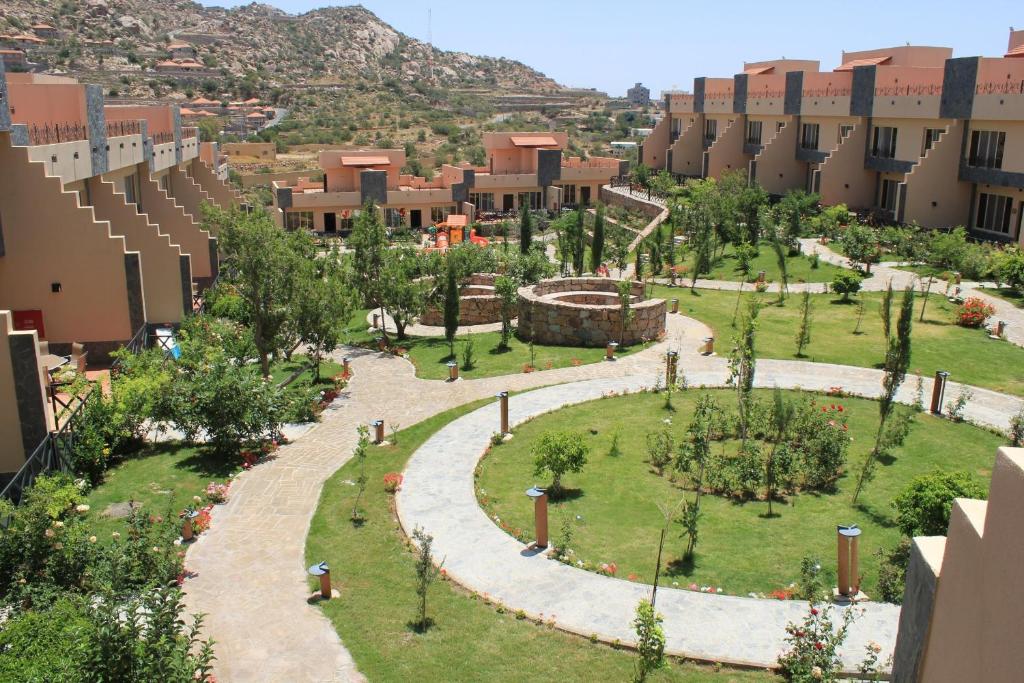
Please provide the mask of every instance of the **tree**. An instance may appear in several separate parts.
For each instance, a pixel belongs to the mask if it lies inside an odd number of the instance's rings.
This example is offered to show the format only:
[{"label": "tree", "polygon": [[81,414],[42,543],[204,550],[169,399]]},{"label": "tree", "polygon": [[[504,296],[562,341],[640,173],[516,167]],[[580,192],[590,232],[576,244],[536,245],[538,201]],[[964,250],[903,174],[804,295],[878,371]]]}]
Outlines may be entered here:
[{"label": "tree", "polygon": [[573,270],[577,277],[582,275],[585,265],[586,230],[585,227],[585,208],[580,207],[575,213],[568,240],[572,259]]},{"label": "tree", "polygon": [[[346,244],[352,250],[353,276],[353,286],[361,296],[366,306],[370,308],[380,308],[381,319],[384,320],[384,303],[382,275],[388,244],[385,227],[373,202],[368,200],[355,220],[352,232]],[[386,325],[382,325],[383,333],[386,339]]]},{"label": "tree", "polygon": [[664,240],[662,226],[660,223],[655,231],[647,241],[647,246],[648,250],[652,276],[657,277],[661,274],[663,267],[662,248]]},{"label": "tree", "polygon": [[364,519],[360,506],[361,499],[365,491],[367,481],[366,470],[366,465],[367,453],[370,443],[368,433],[368,427],[360,424],[357,428],[358,437],[357,444],[353,457],[359,465],[359,474],[356,481],[357,488],[356,495],[354,499],[350,519],[355,525],[361,525]]},{"label": "tree", "polygon": [[784,400],[781,390],[776,386],[773,392],[772,427],[772,445],[765,466],[766,496],[768,503],[768,516],[773,517],[772,503],[776,493],[777,485],[776,458],[779,447],[783,442],[795,415],[795,411],[792,404]]},{"label": "tree", "polygon": [[999,280],[1020,292],[1024,292],[1024,252],[1018,246],[1011,246],[1002,250],[995,256],[993,269]]},{"label": "tree", "polygon": [[740,440],[745,443],[747,439],[750,409],[756,365],[755,346],[755,335],[760,304],[756,298],[750,300],[747,311],[741,321],[740,328],[734,339],[734,346],[730,354],[728,385],[735,387],[737,395]]},{"label": "tree", "polygon": [[460,305],[457,266],[454,258],[449,254],[446,265],[446,281],[444,295],[444,317],[445,337],[449,345],[450,357],[454,359],[455,355],[454,348],[454,341],[459,325]]},{"label": "tree", "polygon": [[786,292],[788,294],[788,281],[787,256],[779,237],[773,233],[771,241],[772,248],[776,256],[777,264],[779,269],[781,282],[779,294],[779,302],[784,301]]},{"label": "tree", "polygon": [[590,269],[592,273],[597,273],[602,263],[602,259],[604,254],[605,230],[604,204],[598,203],[596,208],[591,249]]},{"label": "tree", "polygon": [[548,472],[552,477],[551,490],[553,497],[561,493],[561,479],[567,472],[578,473],[586,463],[589,449],[584,440],[582,433],[569,431],[549,431],[542,434],[532,450],[534,461],[534,476],[540,476]]},{"label": "tree", "polygon": [[880,256],[880,250],[877,233],[872,228],[856,223],[851,223],[844,232],[840,241],[844,252],[853,264],[862,264],[866,273],[870,273],[871,264],[877,262]]},{"label": "tree", "polygon": [[306,345],[313,367],[315,381],[320,382],[320,368],[323,357],[335,349],[340,342],[345,327],[355,309],[355,302],[346,283],[351,277],[344,269],[336,251],[333,250],[320,260],[307,262],[302,275],[299,293],[294,303],[295,327],[301,343]]},{"label": "tree", "polygon": [[502,274],[495,279],[495,293],[500,297],[501,333],[499,348],[504,349],[508,348],[512,332],[511,319],[515,311],[518,287],[514,279]]},{"label": "tree", "polygon": [[647,600],[641,600],[637,605],[633,625],[636,636],[637,661],[635,666],[634,679],[635,683],[644,683],[650,673],[664,666],[665,633],[662,627],[663,619],[661,615],[655,612],[653,604]]},{"label": "tree", "polygon": [[285,232],[277,227],[266,213],[259,211],[248,213],[236,208],[225,211],[215,207],[203,205],[204,226],[218,234],[225,259],[225,266],[233,275],[233,280],[245,305],[246,313],[264,377],[270,375],[269,355],[282,347],[282,335],[289,320],[293,301],[299,285],[299,278],[305,260],[312,257],[312,245],[308,236],[301,232]]},{"label": "tree", "polygon": [[796,337],[797,353],[797,357],[804,357],[804,350],[811,340],[812,304],[810,291],[806,290],[801,294],[800,315],[800,323]]},{"label": "tree", "polygon": [[625,329],[632,323],[635,313],[632,308],[632,283],[627,280],[622,280],[617,285],[620,308],[620,331],[619,342],[622,343],[625,338]]},{"label": "tree", "polygon": [[421,252],[411,247],[402,247],[395,249],[387,250],[384,255],[379,291],[382,304],[391,316],[395,325],[397,339],[402,340],[407,339],[406,328],[413,319],[422,314],[427,305],[427,285],[423,277],[426,273]]},{"label": "tree", "polygon": [[832,291],[842,295],[842,302],[848,302],[851,294],[856,294],[861,288],[862,278],[853,272],[842,270],[835,273],[831,286]]},{"label": "tree", "polygon": [[897,524],[903,534],[909,537],[946,535],[954,498],[986,499],[986,488],[978,483],[974,475],[966,471],[936,472],[916,477],[907,485],[893,501],[892,505],[897,512]]},{"label": "tree", "polygon": [[533,222],[531,213],[528,207],[520,207],[520,253],[525,254],[530,251],[532,240]]},{"label": "tree", "polygon": [[874,463],[882,452],[886,423],[894,408],[896,394],[905,377],[911,354],[911,337],[914,297],[914,289],[911,284],[904,291],[895,337],[889,338],[884,368],[883,391],[879,401],[880,421],[873,449],[867,456],[859,476],[853,498],[855,505],[865,482],[871,477]]},{"label": "tree", "polygon": [[883,292],[879,308],[879,314],[882,322],[883,334],[886,344],[888,345],[891,335],[892,309],[893,289],[891,279],[887,284],[886,288]]},{"label": "tree", "polygon": [[427,598],[431,584],[435,581],[441,570],[441,566],[434,566],[432,551],[433,536],[423,531],[419,526],[413,530],[412,538],[418,548],[416,554],[415,568],[416,574],[415,591],[419,601],[416,620],[413,625],[418,632],[424,632],[431,626],[432,620],[427,617]]}]

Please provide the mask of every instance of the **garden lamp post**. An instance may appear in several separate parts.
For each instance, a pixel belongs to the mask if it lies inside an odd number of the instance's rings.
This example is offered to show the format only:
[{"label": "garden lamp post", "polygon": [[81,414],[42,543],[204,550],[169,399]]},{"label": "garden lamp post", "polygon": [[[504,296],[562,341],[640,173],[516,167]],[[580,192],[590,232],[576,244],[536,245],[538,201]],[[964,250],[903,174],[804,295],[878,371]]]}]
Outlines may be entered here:
[{"label": "garden lamp post", "polygon": [[509,414],[508,409],[509,395],[508,391],[502,391],[495,395],[499,399],[500,407],[500,434],[504,436],[510,432],[509,425]]},{"label": "garden lamp post", "polygon": [[183,512],[181,516],[183,520],[182,527],[182,538],[185,542],[190,541],[194,538],[194,529],[193,522],[199,515],[199,511],[192,509],[188,509]]},{"label": "garden lamp post", "polygon": [[325,600],[331,599],[332,593],[330,578],[330,571],[326,561],[310,566],[307,571],[310,575],[319,577],[321,598]]},{"label": "garden lamp post", "polygon": [[451,360],[446,363],[448,370],[449,374],[448,381],[454,382],[459,379],[459,371],[458,364],[455,360]]},{"label": "garden lamp post", "polygon": [[671,308],[671,313],[678,314],[679,310],[679,299],[675,298],[671,300],[672,307]]},{"label": "garden lamp post", "polygon": [[933,389],[931,401],[930,412],[936,415],[941,415],[943,398],[947,381],[950,374],[948,371],[940,370],[936,372],[933,384]]},{"label": "garden lamp post", "polygon": [[859,589],[858,556],[858,541],[861,531],[856,525],[843,526],[838,524],[837,529],[838,561],[837,569],[838,579],[838,594],[848,597],[855,597]]},{"label": "garden lamp post", "polygon": [[703,338],[703,347],[702,354],[706,356],[711,356],[714,352],[714,336]]},{"label": "garden lamp post", "polygon": [[347,356],[343,358],[343,368],[344,376],[347,378],[351,376],[351,358]]},{"label": "garden lamp post", "polygon": [[539,549],[547,548],[548,544],[548,512],[547,507],[548,501],[548,497],[545,489],[540,488],[535,485],[526,491],[526,495],[534,500],[535,526],[535,547]]},{"label": "garden lamp post", "polygon": [[615,352],[618,346],[619,346],[618,342],[613,341],[609,341],[606,346],[606,350],[605,361],[615,361]]},{"label": "garden lamp post", "polygon": [[379,313],[372,313],[372,328],[377,331],[380,327],[379,318]]},{"label": "garden lamp post", "polygon": [[374,429],[374,444],[380,445],[384,440],[384,421],[381,419],[371,421],[371,425]]}]

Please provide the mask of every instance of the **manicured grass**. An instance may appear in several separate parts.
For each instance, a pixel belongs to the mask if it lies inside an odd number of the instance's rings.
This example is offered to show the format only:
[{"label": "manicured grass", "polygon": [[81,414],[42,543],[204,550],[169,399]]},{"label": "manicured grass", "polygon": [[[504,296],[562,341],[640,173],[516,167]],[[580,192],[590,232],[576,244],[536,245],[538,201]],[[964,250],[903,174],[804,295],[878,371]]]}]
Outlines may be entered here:
[{"label": "manicured grass", "polygon": [[91,491],[86,501],[90,506],[91,522],[99,537],[108,539],[112,531],[123,531],[126,525],[125,519],[115,519],[102,514],[110,504],[134,501],[142,503],[142,509],[152,515],[178,514],[185,507],[198,504],[193,501],[193,496],[202,495],[205,488],[211,481],[224,483],[230,474],[238,469],[238,462],[227,463],[200,453],[196,449],[177,442],[147,445],[140,453],[131,456],[107,471],[104,482]]},{"label": "manicured grass", "polygon": [[[500,332],[488,332],[469,335],[461,334],[456,338],[455,351],[461,377],[470,379],[520,373],[531,363],[530,344],[512,336],[507,350],[499,350]],[[415,366],[417,376],[426,379],[448,379],[449,373],[447,362],[452,359],[447,341],[443,337],[410,337],[399,342],[392,333],[391,338],[394,347],[406,350],[411,361]],[[601,362],[605,355],[605,348],[592,348],[538,345],[534,346],[534,366],[537,371]],[[365,323],[366,311],[356,312],[348,329],[348,341],[355,344],[372,345],[372,339]],[[473,340],[475,363],[468,370],[463,364],[463,350],[469,337]],[[628,347],[619,347],[616,355],[623,356],[643,349],[644,345],[636,345]]]},{"label": "manicured grass", "polygon": [[[349,462],[326,482],[307,540],[306,564],[326,560],[332,568],[332,579],[342,598],[320,604],[360,669],[370,680],[471,681],[523,681],[535,664],[542,667],[541,679],[564,681],[622,681],[631,679],[634,655],[533,623],[502,612],[448,582],[440,581],[429,590],[428,613],[435,623],[426,633],[416,633],[409,625],[416,611],[414,562],[382,484],[384,473],[402,471],[409,456],[435,431],[454,418],[484,404],[483,400],[442,414],[399,432],[397,446],[374,447],[366,461],[367,489],[361,503],[366,522],[357,529],[349,520],[356,489],[349,483],[358,477],[357,463]],[[653,681],[687,681],[695,683],[762,682],[778,680],[769,674],[675,663],[647,679]]]},{"label": "manicured grass", "polygon": [[[913,326],[911,371],[918,369],[927,376],[940,369],[950,371],[952,380],[1017,395],[1024,395],[1024,349],[1003,341],[990,340],[983,330],[963,328],[955,324],[955,307],[940,291],[929,295],[924,322],[918,320],[924,297],[917,293]],[[805,350],[806,360],[869,367],[882,367],[885,345],[879,312],[880,293],[864,293],[865,308],[859,334],[854,334],[858,312],[855,303],[842,303],[837,295],[814,295],[811,341]],[[743,293],[740,308],[741,314],[750,298],[757,295],[764,304],[760,312],[756,340],[756,352],[759,357],[789,359],[796,358],[795,334],[798,328],[799,300],[795,295],[788,296],[783,307],[772,305],[778,298],[776,294]],[[732,323],[738,295],[734,292],[662,287],[656,287],[654,296],[680,299],[680,313],[702,321],[713,328],[718,353],[727,353],[735,332]],[[893,326],[897,318],[901,293],[896,293],[893,304]]]},{"label": "manicured grass", "polygon": [[1003,287],[998,289],[988,288],[980,290],[987,294],[997,297],[1013,305],[1018,308],[1024,308],[1024,292],[1015,289]]},{"label": "manicured grass", "polygon": [[[750,262],[750,270],[747,276],[743,275],[738,266],[733,245],[728,245],[722,257],[718,259],[710,273],[702,276],[707,279],[752,282],[756,280],[759,271],[765,271],[767,282],[781,282],[781,276],[776,256],[770,244],[762,243],[759,247],[759,254]],[[807,282],[831,282],[834,274],[844,269],[820,260],[817,267],[813,268],[810,253],[786,257],[788,279],[790,283]],[[692,268],[692,256],[684,256],[678,262]]]},{"label": "manicured grass", "polygon": [[[987,487],[995,450],[1005,439],[979,428],[919,413],[904,445],[876,469],[876,477],[866,485],[856,508],[850,502],[862,458],[870,450],[878,420],[878,403],[861,399],[819,397],[819,402],[844,405],[853,441],[848,449],[847,472],[834,494],[803,493],[773,507],[777,517],[766,518],[766,501],[739,502],[712,495],[702,496],[697,555],[692,565],[679,562],[685,543],[680,525],[670,525],[665,547],[666,583],[713,585],[731,594],[766,593],[798,580],[801,557],[816,557],[827,571],[835,571],[835,525],[857,523],[862,529],[860,559],[865,593],[877,595],[877,548],[893,546],[899,539],[890,502],[913,477],[937,469],[970,471]],[[558,410],[516,428],[514,441],[493,448],[481,463],[477,483],[479,497],[487,500],[487,509],[513,528],[533,529],[533,507],[522,491],[531,485],[549,483],[533,475],[532,446],[546,430],[578,429],[591,451],[583,472],[566,475],[562,484],[573,494],[551,505],[549,526],[556,543],[564,520],[571,520],[574,536],[569,546],[578,558],[593,564],[616,562],[620,579],[636,573],[638,581],[652,582],[663,515],[658,506],[674,506],[684,497],[692,501],[694,494],[655,474],[647,462],[646,434],[661,430],[668,416],[678,445],[684,441],[698,391],[690,390],[674,396],[675,413],[664,409],[664,394],[640,394],[604,399]],[[735,394],[727,390],[710,391],[727,411],[735,413]],[[618,433],[621,455],[609,456],[613,434]],[[772,400],[769,392],[757,392],[761,400]],[[806,394],[786,392],[790,398],[806,398]],[[726,453],[735,453],[735,443],[725,445]]]},{"label": "manicured grass", "polygon": [[[294,355],[291,361],[281,360],[271,365],[271,378],[274,383],[278,384],[289,378],[292,374],[300,369],[305,368],[304,372],[297,377],[289,386],[299,386],[312,384],[313,372],[309,365],[309,361],[306,356]],[[320,371],[321,381],[325,381],[343,371],[343,365],[327,359],[321,360]]]}]

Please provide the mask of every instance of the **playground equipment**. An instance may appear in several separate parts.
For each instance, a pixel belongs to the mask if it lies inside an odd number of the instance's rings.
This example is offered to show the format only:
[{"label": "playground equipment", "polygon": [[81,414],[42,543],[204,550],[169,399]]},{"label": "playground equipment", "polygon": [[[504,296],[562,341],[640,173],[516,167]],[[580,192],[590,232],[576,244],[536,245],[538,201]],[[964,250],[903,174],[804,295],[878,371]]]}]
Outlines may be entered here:
[{"label": "playground equipment", "polygon": [[[429,236],[425,250],[430,251],[446,251],[451,244],[458,244],[467,240],[468,216],[461,214],[450,214],[445,220],[437,223],[428,230]],[[470,229],[468,233],[468,240],[480,246],[487,246],[490,242],[485,238],[478,236],[475,229]]]}]

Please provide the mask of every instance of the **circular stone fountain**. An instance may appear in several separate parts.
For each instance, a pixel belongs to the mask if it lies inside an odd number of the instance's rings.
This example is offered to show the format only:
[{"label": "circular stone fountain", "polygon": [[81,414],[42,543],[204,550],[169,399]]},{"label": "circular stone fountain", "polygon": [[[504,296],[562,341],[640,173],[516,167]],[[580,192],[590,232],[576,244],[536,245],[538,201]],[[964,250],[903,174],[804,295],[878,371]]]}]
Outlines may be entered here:
[{"label": "circular stone fountain", "polygon": [[[460,303],[459,322],[460,326],[467,326],[496,323],[501,321],[501,300],[495,291],[495,280],[498,275],[491,273],[474,273],[464,280],[460,288]],[[430,326],[444,326],[443,310],[438,307],[430,307],[419,318],[419,324]]]}]

